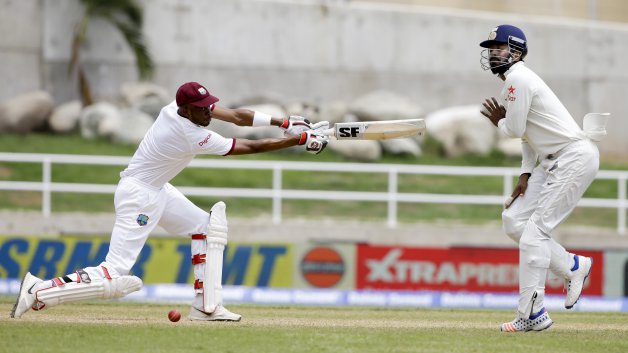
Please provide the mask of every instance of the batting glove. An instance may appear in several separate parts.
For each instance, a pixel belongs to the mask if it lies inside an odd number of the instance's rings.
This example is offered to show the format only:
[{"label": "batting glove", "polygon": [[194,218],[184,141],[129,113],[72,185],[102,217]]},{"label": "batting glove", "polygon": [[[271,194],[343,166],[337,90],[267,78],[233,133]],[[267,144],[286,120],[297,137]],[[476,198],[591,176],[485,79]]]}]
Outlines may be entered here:
[{"label": "batting glove", "polygon": [[329,129],[329,122],[327,121],[320,121],[320,122],[313,124],[311,124],[311,128],[315,133],[320,135],[322,131]]},{"label": "batting glove", "polygon": [[280,127],[284,130],[284,134],[290,136],[298,136],[302,133],[313,128],[311,126],[309,120],[303,117],[294,115],[283,119],[283,123]]},{"label": "batting glove", "polygon": [[300,138],[299,145],[305,145],[305,150],[313,154],[318,154],[324,150],[327,145],[329,141],[329,137],[321,134],[317,134],[317,132],[313,130],[307,130],[309,131],[302,132]]}]

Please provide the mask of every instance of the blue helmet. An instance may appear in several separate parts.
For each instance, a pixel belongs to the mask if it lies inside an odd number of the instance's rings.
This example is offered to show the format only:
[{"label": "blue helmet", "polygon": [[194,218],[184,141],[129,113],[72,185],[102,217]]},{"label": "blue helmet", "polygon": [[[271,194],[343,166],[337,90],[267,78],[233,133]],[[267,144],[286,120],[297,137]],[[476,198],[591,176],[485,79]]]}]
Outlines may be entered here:
[{"label": "blue helmet", "polygon": [[522,30],[517,27],[508,24],[500,25],[491,30],[488,39],[480,43],[480,47],[488,48],[492,45],[497,44],[505,44],[512,45],[516,46],[515,50],[516,49],[523,52],[527,52],[527,40],[525,35]]},{"label": "blue helmet", "polygon": [[[520,58],[524,57],[528,53],[527,40],[522,30],[512,25],[504,24],[505,25],[500,25],[492,29],[487,40],[481,42],[480,46],[484,48],[482,55],[481,62],[483,69],[487,70],[490,69],[494,73],[503,73],[513,64],[513,54]],[[505,61],[501,62],[491,59],[491,54],[488,49],[494,45],[498,45],[501,44],[506,44],[508,47],[509,58]]]}]

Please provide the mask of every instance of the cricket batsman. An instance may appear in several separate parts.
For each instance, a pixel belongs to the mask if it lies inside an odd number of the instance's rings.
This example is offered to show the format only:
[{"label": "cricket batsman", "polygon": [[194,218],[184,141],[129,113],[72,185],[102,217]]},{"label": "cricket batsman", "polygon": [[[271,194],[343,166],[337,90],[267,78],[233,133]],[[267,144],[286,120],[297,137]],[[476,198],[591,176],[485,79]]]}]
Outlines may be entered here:
[{"label": "cricket batsman", "polygon": [[[104,262],[97,266],[80,269],[73,273],[43,281],[29,273],[23,278],[19,294],[10,316],[19,319],[28,309],[39,310],[64,303],[90,299],[106,299],[122,297],[141,288],[143,280],[129,273],[150,233],[158,224],[170,234],[188,237],[191,241],[191,261],[193,265],[195,297],[191,307],[189,320],[210,321],[239,321],[242,317],[223,307],[222,284],[223,251],[228,240],[228,230],[225,202],[214,204],[209,213],[195,205],[173,186],[169,182],[190,163],[196,154],[204,154],[228,156],[274,151],[300,145],[308,152],[318,154],[326,147],[329,137],[316,133],[328,127],[328,122],[313,124],[301,117],[276,118],[266,114],[243,109],[228,109],[215,105],[219,100],[198,82],[187,82],[179,87],[174,101],[163,108],[155,122],[146,134],[126,169],[120,173],[121,178],[116,190],[114,200],[116,215],[108,253]],[[242,126],[276,126],[284,131],[284,137],[254,140],[227,138],[205,129],[214,118]]]},{"label": "cricket batsman", "polygon": [[588,132],[582,130],[548,85],[523,62],[528,50],[527,40],[522,30],[512,25],[500,25],[491,30],[488,39],[480,43],[482,49],[481,62],[483,69],[489,70],[505,83],[498,98],[486,99],[482,113],[502,132],[510,137],[522,139],[522,161],[521,174],[513,192],[506,202],[502,216],[505,233],[519,244],[519,281],[520,295],[516,318],[511,322],[501,324],[501,331],[508,332],[540,331],[549,328],[553,323],[544,307],[545,283],[548,269],[566,281],[567,291],[564,307],[571,309],[580,297],[584,283],[592,268],[592,259],[568,252],[552,238],[553,230],[567,218],[595,177],[599,167],[599,153],[597,147],[589,138]]}]

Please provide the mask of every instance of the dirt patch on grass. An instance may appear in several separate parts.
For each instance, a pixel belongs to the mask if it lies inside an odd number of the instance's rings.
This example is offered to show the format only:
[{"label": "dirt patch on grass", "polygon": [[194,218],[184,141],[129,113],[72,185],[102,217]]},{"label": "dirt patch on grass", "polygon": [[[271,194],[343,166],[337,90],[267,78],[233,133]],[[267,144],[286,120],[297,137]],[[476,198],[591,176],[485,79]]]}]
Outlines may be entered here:
[{"label": "dirt patch on grass", "polygon": [[[389,330],[498,330],[503,318],[509,318],[509,314],[502,312],[455,310],[446,311],[436,310],[383,310],[351,308],[327,308],[293,307],[235,306],[230,309],[244,316],[241,322],[201,322],[187,320],[187,307],[175,306],[182,314],[182,319],[175,323],[168,321],[167,314],[173,306],[149,304],[128,303],[118,304],[114,303],[66,305],[39,312],[27,312],[21,319],[9,319],[9,313],[13,304],[4,300],[0,305],[0,311],[7,314],[0,316],[0,326],[5,324],[46,325],[50,324],[73,325],[94,325],[149,326],[174,325],[194,327],[219,327],[226,326],[270,328],[331,328],[346,329],[359,328]],[[620,314],[607,314],[618,319],[608,323],[601,323],[602,319],[589,321],[583,318],[583,314],[560,313],[550,331],[609,331],[628,332],[628,315]]]}]

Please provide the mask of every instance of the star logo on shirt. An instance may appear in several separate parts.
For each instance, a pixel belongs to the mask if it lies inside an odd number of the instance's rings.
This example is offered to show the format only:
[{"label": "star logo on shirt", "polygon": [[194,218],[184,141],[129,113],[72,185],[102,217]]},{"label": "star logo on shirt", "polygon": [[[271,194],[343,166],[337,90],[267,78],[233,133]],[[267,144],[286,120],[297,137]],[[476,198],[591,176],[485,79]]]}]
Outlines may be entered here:
[{"label": "star logo on shirt", "polygon": [[508,89],[507,87],[508,93],[506,99],[508,101],[513,102],[517,99],[516,98],[514,91],[515,93],[515,88],[511,85]]}]

